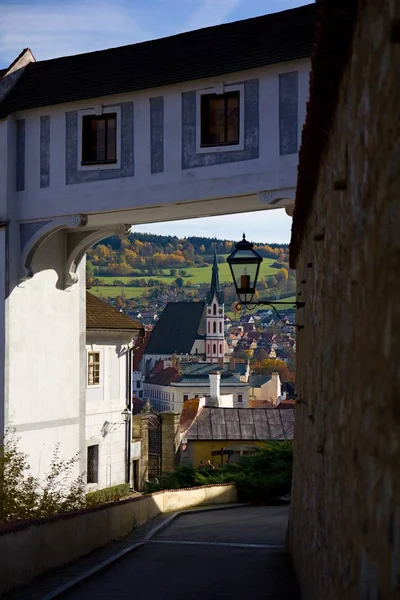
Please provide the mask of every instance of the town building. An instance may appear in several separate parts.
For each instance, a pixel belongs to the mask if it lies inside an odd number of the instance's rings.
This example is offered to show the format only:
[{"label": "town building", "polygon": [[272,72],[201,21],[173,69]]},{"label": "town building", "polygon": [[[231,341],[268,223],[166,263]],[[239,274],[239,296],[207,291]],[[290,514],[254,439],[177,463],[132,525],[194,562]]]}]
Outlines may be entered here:
[{"label": "town building", "polygon": [[283,410],[276,408],[246,408],[241,410],[221,405],[217,406],[210,404],[210,397],[192,400],[184,407],[180,420],[180,448],[179,459],[181,464],[192,464],[196,466],[209,460],[214,466],[219,466],[228,462],[232,463],[242,456],[253,454],[268,441],[289,441],[293,440],[294,424],[294,408]]},{"label": "town building", "polygon": [[180,414],[185,402],[193,398],[198,398],[208,394],[211,373],[219,372],[220,386],[224,394],[232,397],[233,406],[240,408],[248,406],[250,385],[243,378],[241,364],[236,366],[234,371],[217,367],[214,363],[200,362],[182,362],[176,361],[174,366],[170,361],[159,361],[150,376],[144,383],[144,397],[150,399],[153,410],[158,411],[173,411]]},{"label": "town building", "polygon": [[[85,290],[84,254],[93,244],[109,236],[128,232],[132,223],[136,224],[282,208],[293,214],[300,134],[305,115],[315,15],[313,5],[128,46],[38,62],[27,48],[0,75],[0,341],[0,430],[12,423],[39,474],[45,473],[55,444],[59,441],[62,458],[80,452],[79,472],[86,471],[84,411],[86,395]],[[222,114],[216,111],[222,101]]]},{"label": "town building", "polygon": [[223,366],[225,354],[227,353],[227,345],[225,341],[224,316],[224,297],[220,285],[216,250],[214,248],[214,255],[210,287],[205,301],[197,302],[168,302],[150,336],[139,365],[147,378],[152,370],[159,361],[184,360],[194,359]]},{"label": "town building", "polygon": [[130,459],[130,418],[124,421],[121,413],[127,407],[131,412],[132,384],[132,357],[138,336],[143,332],[142,325],[126,316],[87,291],[86,298],[86,407],[84,423],[85,429],[86,463],[86,480],[88,490],[100,489],[131,480],[128,466]]}]

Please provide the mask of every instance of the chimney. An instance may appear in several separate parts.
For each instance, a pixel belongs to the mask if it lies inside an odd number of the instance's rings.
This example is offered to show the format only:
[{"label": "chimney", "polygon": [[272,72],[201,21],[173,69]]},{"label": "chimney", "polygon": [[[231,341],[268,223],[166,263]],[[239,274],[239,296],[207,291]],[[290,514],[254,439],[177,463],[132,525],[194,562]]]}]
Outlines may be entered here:
[{"label": "chimney", "polygon": [[221,373],[218,371],[213,371],[209,373],[209,377],[210,393],[209,398],[207,404],[209,406],[213,406],[218,407],[220,399],[220,385]]},{"label": "chimney", "polygon": [[218,360],[218,364],[221,369],[224,369],[224,359],[223,357],[219,357]]},{"label": "chimney", "polygon": [[231,371],[235,371],[236,365],[236,359],[234,357],[230,357],[230,369]]},{"label": "chimney", "polygon": [[272,392],[273,404],[277,404],[278,401],[278,397],[282,396],[281,395],[281,384],[280,377],[278,372],[272,372],[271,374]]}]

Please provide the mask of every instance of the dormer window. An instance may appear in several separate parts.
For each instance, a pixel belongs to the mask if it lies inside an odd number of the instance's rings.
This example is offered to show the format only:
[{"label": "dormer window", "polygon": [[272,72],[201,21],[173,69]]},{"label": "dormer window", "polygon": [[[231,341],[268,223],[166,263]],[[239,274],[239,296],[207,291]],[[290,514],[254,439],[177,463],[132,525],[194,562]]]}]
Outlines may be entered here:
[{"label": "dormer window", "polygon": [[82,117],[82,165],[100,164],[117,163],[116,149],[117,145],[117,135],[116,133],[117,117],[116,113],[107,113],[99,115],[87,115]]},{"label": "dormer window", "polygon": [[219,94],[201,94],[201,148],[208,147],[239,144],[240,138],[240,92],[237,90]]}]

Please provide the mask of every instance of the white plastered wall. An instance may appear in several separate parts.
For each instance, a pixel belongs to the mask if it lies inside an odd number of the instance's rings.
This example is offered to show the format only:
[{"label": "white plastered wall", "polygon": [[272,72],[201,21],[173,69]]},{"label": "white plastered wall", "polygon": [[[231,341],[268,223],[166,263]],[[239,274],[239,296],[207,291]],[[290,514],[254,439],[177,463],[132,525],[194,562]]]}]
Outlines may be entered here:
[{"label": "white plastered wall", "polygon": [[[98,484],[88,484],[88,490],[99,489],[125,482],[126,470],[126,444],[125,440],[126,430],[121,414],[126,405],[127,383],[127,352],[121,348],[121,343],[113,343],[108,340],[102,340],[90,332],[85,352],[95,351],[100,353],[100,384],[95,386],[89,386],[86,379],[86,447],[99,444]],[[105,422],[109,423],[108,427],[102,429]]]},{"label": "white plastered wall", "polygon": [[[98,226],[119,222],[144,223],[165,220],[252,210],[262,210],[268,206],[257,196],[258,192],[273,190],[291,191],[290,198],[294,198],[298,158],[297,154],[279,155],[279,74],[294,71],[298,71],[298,139],[300,143],[308,90],[309,60],[303,59],[225,75],[216,78],[207,78],[153,89],[102,97],[100,102],[104,107],[117,103],[134,102],[134,176],[66,186],[65,143],[66,129],[65,112],[85,110],[99,104],[99,98],[22,111],[14,116],[18,119],[25,119],[26,139],[26,161],[25,190],[16,194],[18,213],[23,220],[75,213],[89,214],[89,226]],[[203,90],[215,85],[217,79],[227,85],[259,78],[259,125],[260,129],[259,158],[237,162],[192,168],[182,169],[182,92]],[[150,142],[150,97],[164,96],[164,171],[151,175]],[[50,171],[50,187],[41,189],[39,185],[40,164],[37,150],[40,134],[40,118],[49,114],[51,121]],[[117,211],[127,211],[124,216]]]},{"label": "white plastered wall", "polygon": [[[74,477],[85,469],[84,444],[84,384],[81,358],[84,350],[85,336],[85,266],[81,265],[79,272],[81,284],[74,285],[66,291],[58,288],[58,278],[63,276],[65,238],[60,231],[51,237],[39,248],[34,260],[34,270],[38,272],[33,278],[11,288],[6,307],[6,386],[7,392],[6,425],[15,430],[19,440],[19,448],[28,454],[32,474],[42,476],[47,472],[55,447],[59,444],[61,457],[68,460],[79,451],[80,461],[73,473]],[[18,264],[14,261],[14,271],[18,271]]]}]

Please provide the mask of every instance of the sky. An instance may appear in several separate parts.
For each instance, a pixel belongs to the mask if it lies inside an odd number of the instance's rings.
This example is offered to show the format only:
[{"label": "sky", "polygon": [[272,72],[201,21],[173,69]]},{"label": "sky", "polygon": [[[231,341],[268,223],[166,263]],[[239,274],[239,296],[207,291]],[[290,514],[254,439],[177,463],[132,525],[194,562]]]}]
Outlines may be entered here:
[{"label": "sky", "polygon": [[[0,0],[0,68],[7,67],[24,47],[30,47],[37,61],[140,42],[195,29],[262,15],[292,8],[308,3],[312,0],[5,0]],[[183,221],[175,224],[167,223],[146,226],[150,233],[167,233],[179,235],[207,235],[233,239],[240,238],[243,227],[252,233],[251,238],[258,241],[273,242],[289,242],[291,219],[281,211],[264,211],[261,218],[254,214]],[[221,223],[226,228],[227,234],[221,235]]]}]

